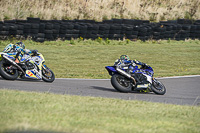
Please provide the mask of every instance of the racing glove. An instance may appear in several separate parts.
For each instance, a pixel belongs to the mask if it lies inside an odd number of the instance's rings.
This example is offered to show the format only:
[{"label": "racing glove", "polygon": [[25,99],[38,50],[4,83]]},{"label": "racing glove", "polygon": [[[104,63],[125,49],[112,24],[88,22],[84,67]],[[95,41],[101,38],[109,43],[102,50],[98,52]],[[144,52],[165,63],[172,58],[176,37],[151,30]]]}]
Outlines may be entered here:
[{"label": "racing glove", "polygon": [[37,55],[38,54],[38,50],[33,50],[31,51],[33,55]]},{"label": "racing glove", "polygon": [[141,66],[143,67],[141,68],[146,68],[150,67],[150,66],[144,63],[143,62]]}]

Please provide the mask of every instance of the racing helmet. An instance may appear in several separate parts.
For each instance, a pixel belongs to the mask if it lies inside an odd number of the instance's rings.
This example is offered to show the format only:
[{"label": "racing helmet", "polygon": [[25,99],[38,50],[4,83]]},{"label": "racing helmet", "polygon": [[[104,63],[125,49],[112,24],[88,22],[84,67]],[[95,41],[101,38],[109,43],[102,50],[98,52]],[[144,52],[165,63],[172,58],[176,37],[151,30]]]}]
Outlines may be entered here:
[{"label": "racing helmet", "polygon": [[25,44],[21,42],[18,42],[15,44],[23,48],[24,50],[25,48]]},{"label": "racing helmet", "polygon": [[121,55],[120,58],[122,60],[129,60],[131,59],[127,56],[129,55]]}]

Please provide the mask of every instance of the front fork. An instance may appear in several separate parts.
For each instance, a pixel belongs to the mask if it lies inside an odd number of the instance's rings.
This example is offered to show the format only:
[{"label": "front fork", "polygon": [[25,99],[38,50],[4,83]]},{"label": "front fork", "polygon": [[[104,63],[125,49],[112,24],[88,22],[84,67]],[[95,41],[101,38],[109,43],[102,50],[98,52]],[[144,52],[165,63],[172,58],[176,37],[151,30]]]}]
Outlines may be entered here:
[{"label": "front fork", "polygon": [[156,80],[157,81],[153,76],[152,79],[152,83],[151,83],[149,88],[148,88],[151,92],[152,90],[153,84]]},{"label": "front fork", "polygon": [[46,65],[42,65],[42,67],[45,71],[46,69]]},{"label": "front fork", "polygon": [[44,74],[48,77],[49,77],[53,76],[51,75],[51,71],[49,69],[46,65],[42,65],[43,71],[42,69],[42,74]]},{"label": "front fork", "polygon": [[46,65],[42,65],[42,71],[46,73],[48,73],[48,70]]}]

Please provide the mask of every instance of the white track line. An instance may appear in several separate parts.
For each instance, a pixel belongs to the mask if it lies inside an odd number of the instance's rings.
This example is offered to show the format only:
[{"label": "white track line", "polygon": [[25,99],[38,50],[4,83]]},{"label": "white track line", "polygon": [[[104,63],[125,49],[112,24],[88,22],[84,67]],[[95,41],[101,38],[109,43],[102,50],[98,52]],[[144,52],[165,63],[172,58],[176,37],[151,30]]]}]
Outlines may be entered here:
[{"label": "white track line", "polygon": [[111,80],[109,79],[84,79],[72,78],[55,78],[58,79],[71,80]]},{"label": "white track line", "polygon": [[200,75],[190,75],[186,76],[181,76],[167,77],[160,77],[156,79],[168,79],[181,78],[189,78],[196,77],[200,77]]},{"label": "white track line", "polygon": [[[181,76],[167,77],[159,77],[155,79],[171,79],[184,78],[189,78],[196,77],[200,77],[200,75],[190,75],[186,76]],[[85,79],[71,78],[55,78],[58,79],[73,80],[98,80],[96,81],[101,80],[111,80],[109,79]]]}]

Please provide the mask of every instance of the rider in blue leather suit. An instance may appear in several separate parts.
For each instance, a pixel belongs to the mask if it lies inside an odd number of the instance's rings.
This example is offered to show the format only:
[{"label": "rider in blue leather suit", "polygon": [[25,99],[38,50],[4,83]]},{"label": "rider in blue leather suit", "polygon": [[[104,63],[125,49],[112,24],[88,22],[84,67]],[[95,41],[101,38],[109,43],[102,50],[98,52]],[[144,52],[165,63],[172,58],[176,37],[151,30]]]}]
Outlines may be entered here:
[{"label": "rider in blue leather suit", "polygon": [[131,65],[134,67],[137,65],[140,65],[144,67],[148,65],[146,64],[136,60],[130,60],[130,58],[126,55],[122,55],[119,57],[121,58],[116,60],[114,65],[115,65],[119,68],[120,68]]},{"label": "rider in blue leather suit", "polygon": [[126,55],[122,55],[119,57],[121,58],[116,60],[114,65],[116,66],[116,71],[117,71],[123,75],[124,75],[129,78],[133,80],[134,84],[136,84],[136,83],[135,79],[131,76],[132,70],[128,71],[124,71],[121,69],[128,69],[131,64],[133,70],[137,65],[141,65],[142,67],[140,68],[144,69],[149,67],[148,65],[139,61],[135,60],[130,60],[128,56]]}]

